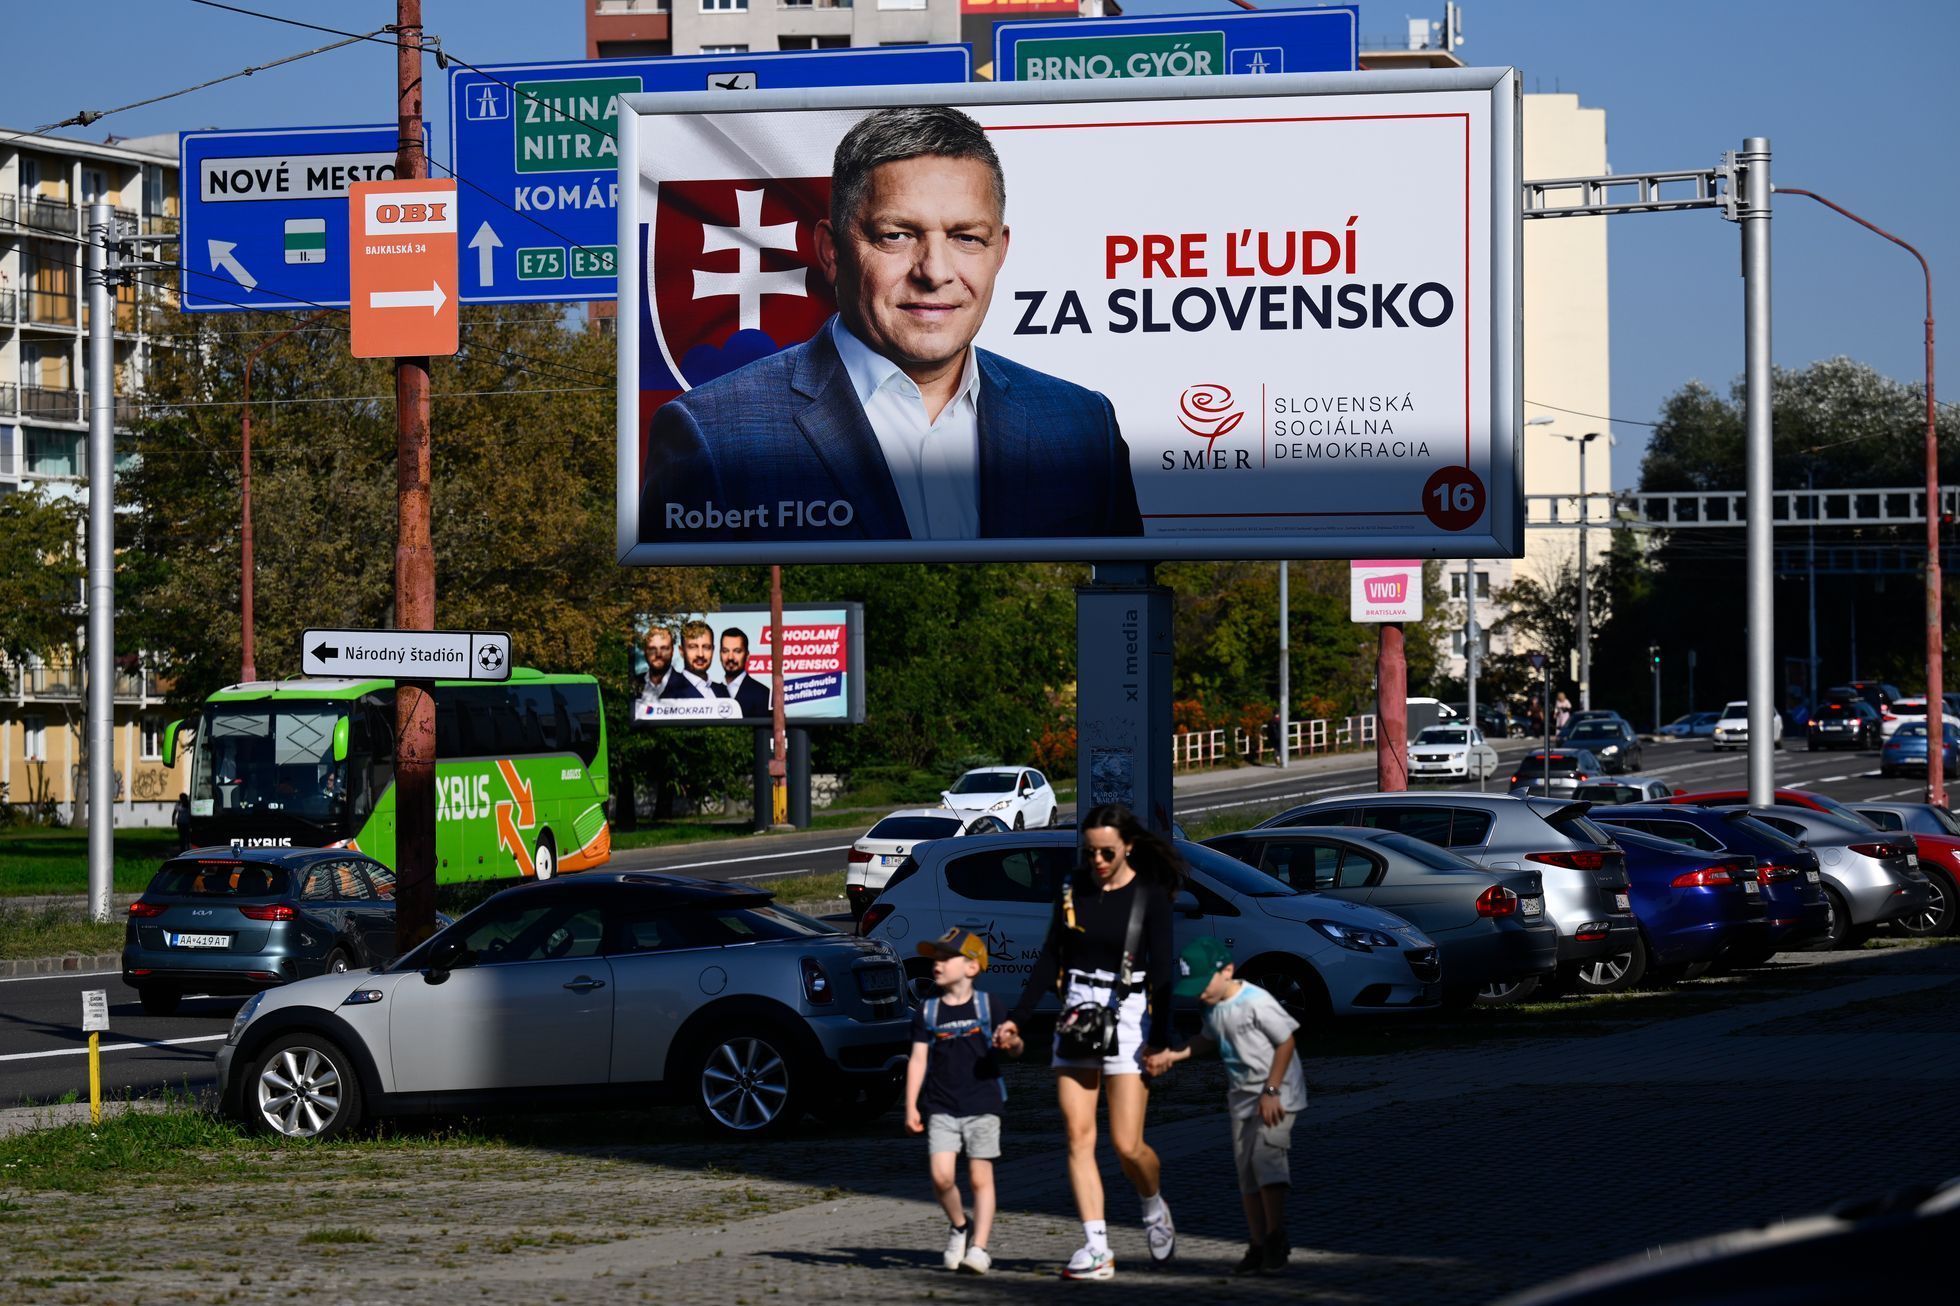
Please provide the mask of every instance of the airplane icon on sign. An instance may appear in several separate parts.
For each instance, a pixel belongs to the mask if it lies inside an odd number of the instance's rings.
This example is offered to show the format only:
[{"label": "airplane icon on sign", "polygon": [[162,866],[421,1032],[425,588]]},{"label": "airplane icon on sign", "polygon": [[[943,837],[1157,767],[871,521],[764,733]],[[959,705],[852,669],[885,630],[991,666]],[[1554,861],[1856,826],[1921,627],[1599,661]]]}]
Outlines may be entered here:
[{"label": "airplane icon on sign", "polygon": [[724,74],[711,74],[708,78],[708,88],[729,91],[744,91],[757,89],[757,77],[754,71],[741,71]]}]

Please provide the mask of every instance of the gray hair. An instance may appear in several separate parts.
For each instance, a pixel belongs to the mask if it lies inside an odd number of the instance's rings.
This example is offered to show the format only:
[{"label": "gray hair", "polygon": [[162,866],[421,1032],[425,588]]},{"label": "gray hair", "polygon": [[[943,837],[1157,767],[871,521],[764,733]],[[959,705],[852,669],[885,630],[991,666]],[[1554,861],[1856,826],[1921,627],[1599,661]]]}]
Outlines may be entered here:
[{"label": "gray hair", "polygon": [[831,225],[841,233],[863,204],[873,170],[884,164],[925,156],[975,160],[984,163],[992,173],[995,204],[1004,218],[1006,201],[1004,175],[997,154],[983,129],[973,118],[956,109],[944,106],[886,108],[869,114],[846,132],[834,154],[830,214]]}]

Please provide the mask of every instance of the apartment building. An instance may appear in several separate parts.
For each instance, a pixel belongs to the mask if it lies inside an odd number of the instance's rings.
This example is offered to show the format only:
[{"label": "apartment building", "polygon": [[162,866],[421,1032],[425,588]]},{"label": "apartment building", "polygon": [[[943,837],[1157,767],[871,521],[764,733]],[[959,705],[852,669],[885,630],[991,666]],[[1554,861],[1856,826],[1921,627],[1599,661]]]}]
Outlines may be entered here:
[{"label": "apartment building", "polygon": [[[94,145],[51,136],[17,135],[0,128],[0,496],[35,487],[77,497],[85,495],[89,319],[84,275],[86,206],[102,201],[112,205],[122,234],[164,234],[176,231],[178,210],[177,156],[175,135]],[[83,679],[71,665],[4,667],[0,688],[0,803],[66,812],[86,780],[80,763]],[[185,777],[160,763],[164,718],[159,687],[148,672],[133,666],[116,676],[115,761],[118,825],[164,824]],[[175,311],[168,294],[147,286],[119,287],[113,300],[117,427],[133,424],[151,349],[155,315]]]},{"label": "apartment building", "polygon": [[961,0],[587,0],[587,58],[729,53],[945,43],[960,41]]}]

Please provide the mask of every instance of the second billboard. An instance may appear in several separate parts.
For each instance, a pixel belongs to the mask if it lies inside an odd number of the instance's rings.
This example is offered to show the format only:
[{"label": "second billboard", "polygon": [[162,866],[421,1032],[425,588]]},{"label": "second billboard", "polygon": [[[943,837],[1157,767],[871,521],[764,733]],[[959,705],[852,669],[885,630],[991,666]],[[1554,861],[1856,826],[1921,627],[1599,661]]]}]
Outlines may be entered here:
[{"label": "second billboard", "polygon": [[631,659],[636,689],[631,716],[636,724],[772,724],[775,697],[782,696],[786,720],[792,725],[861,723],[864,717],[862,605],[849,603],[824,606],[790,605],[784,608],[782,639],[778,642],[767,607],[733,606],[719,611],[642,615],[635,621]]}]

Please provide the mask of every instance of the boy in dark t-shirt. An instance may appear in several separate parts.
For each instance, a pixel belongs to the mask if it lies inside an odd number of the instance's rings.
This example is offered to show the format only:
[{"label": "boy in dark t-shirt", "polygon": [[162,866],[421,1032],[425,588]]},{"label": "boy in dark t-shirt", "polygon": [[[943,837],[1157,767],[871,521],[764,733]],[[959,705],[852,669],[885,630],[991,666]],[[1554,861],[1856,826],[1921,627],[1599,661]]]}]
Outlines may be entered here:
[{"label": "boy in dark t-shirt", "polygon": [[[943,1259],[945,1269],[984,1275],[992,1260],[986,1248],[996,1207],[992,1163],[1000,1154],[1000,1110],[1006,1095],[994,1046],[994,1023],[988,996],[974,988],[974,978],[987,967],[988,953],[982,938],[955,927],[936,939],[918,945],[919,954],[933,958],[938,997],[928,1000],[914,1016],[905,1097],[905,1123],[909,1132],[927,1134],[931,1179],[951,1225]],[[957,1159],[965,1151],[974,1207],[971,1225],[967,1221],[957,1182]],[[1005,1050],[1018,1056],[1019,1040]]]}]

